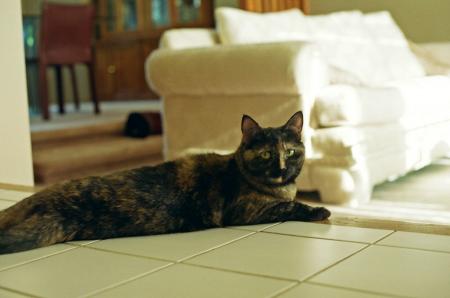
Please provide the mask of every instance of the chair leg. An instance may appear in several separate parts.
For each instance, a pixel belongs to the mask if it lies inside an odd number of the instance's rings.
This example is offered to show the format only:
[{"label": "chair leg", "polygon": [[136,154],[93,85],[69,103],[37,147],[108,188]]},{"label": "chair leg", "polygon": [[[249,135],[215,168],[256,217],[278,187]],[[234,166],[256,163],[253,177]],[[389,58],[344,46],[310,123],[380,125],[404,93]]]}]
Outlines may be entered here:
[{"label": "chair leg", "polygon": [[41,114],[44,120],[48,120],[50,119],[49,106],[48,96],[47,83],[47,76],[46,71],[47,65],[44,63],[40,62],[39,67],[39,86],[40,108]]},{"label": "chair leg", "polygon": [[55,66],[56,76],[57,98],[58,101],[59,111],[60,114],[65,114],[64,100],[63,96],[63,90],[62,71],[62,67],[61,65],[57,65]]},{"label": "chair leg", "polygon": [[75,67],[73,64],[69,66],[71,75],[73,91],[74,99],[75,106],[76,110],[80,110],[80,102],[78,90],[76,75],[75,71]]},{"label": "chair leg", "polygon": [[94,105],[94,110],[95,114],[99,114],[100,113],[99,102],[98,97],[96,93],[95,79],[95,75],[92,63],[88,63],[87,66],[89,70],[90,82],[91,98]]}]

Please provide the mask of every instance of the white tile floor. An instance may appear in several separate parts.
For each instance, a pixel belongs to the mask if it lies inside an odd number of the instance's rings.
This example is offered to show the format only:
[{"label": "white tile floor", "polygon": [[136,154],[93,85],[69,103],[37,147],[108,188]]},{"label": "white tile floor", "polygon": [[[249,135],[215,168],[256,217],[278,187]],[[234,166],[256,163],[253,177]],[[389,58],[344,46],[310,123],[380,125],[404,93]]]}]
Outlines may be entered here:
[{"label": "white tile floor", "polygon": [[[303,297],[450,297],[450,236],[413,233],[299,222],[287,222],[277,224],[227,228],[180,234],[128,238],[99,241],[74,242],[8,255],[0,255],[0,297],[193,297],[197,298],[210,297]],[[30,193],[0,190],[0,208],[6,208]]]}]

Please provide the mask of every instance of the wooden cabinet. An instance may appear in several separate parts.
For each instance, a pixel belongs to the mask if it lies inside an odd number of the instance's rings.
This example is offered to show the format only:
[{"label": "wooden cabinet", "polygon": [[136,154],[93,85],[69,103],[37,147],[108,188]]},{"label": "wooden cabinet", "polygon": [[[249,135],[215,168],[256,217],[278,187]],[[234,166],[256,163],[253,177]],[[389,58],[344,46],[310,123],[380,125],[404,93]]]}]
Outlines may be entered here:
[{"label": "wooden cabinet", "polygon": [[145,81],[144,64],[145,60],[150,53],[158,47],[160,37],[164,31],[171,28],[192,27],[213,27],[213,6],[211,0],[100,0],[95,1],[97,8],[97,28],[98,38],[95,48],[95,73],[97,93],[101,100],[118,100],[155,99],[159,97],[147,85]]},{"label": "wooden cabinet", "polygon": [[100,99],[105,100],[125,100],[159,98],[154,92],[150,90],[145,81],[144,64],[146,58],[152,50],[156,49],[158,45],[158,41],[152,42],[148,40],[136,40],[138,41],[119,43],[113,42],[97,43],[96,48],[96,77],[97,93]]}]

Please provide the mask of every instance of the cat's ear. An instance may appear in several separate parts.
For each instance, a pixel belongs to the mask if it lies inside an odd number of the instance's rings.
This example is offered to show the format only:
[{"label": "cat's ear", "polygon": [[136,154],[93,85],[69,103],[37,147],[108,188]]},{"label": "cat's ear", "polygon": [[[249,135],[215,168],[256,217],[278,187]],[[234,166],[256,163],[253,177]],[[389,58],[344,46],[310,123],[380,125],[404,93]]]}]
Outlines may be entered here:
[{"label": "cat's ear", "polygon": [[261,128],[257,122],[249,116],[244,114],[242,118],[241,125],[241,129],[243,136],[243,141],[246,142],[257,132],[261,130]]},{"label": "cat's ear", "polygon": [[303,124],[303,115],[302,111],[298,111],[290,118],[284,126],[285,129],[289,129],[292,130],[298,134],[300,134],[302,130]]}]

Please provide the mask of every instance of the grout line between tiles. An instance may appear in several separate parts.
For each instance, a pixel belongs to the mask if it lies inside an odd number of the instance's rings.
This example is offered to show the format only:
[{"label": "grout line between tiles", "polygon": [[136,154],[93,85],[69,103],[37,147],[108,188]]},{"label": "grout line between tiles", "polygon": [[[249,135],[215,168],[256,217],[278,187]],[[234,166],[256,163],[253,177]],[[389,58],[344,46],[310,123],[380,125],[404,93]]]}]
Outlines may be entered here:
[{"label": "grout line between tiles", "polygon": [[[155,270],[150,271],[134,277],[95,291],[87,294],[81,297],[87,297],[98,294],[105,291],[121,286],[128,283],[144,277],[158,272],[163,269],[167,268],[174,265],[181,264],[196,267],[202,267],[219,271],[224,271],[242,274],[248,275],[276,279],[280,279],[269,276],[258,275],[245,273],[241,272],[236,272],[229,270],[224,270],[219,268],[197,265],[188,263],[184,263],[184,261],[189,259],[211,251],[250,236],[256,234],[257,232],[247,231],[251,233],[249,233],[240,237],[218,245],[207,250],[203,251],[199,253],[176,261],[153,257],[144,256],[114,251],[111,251],[107,249],[86,246],[86,248],[94,249],[98,250],[117,254],[156,260],[160,261],[171,262],[168,264]],[[287,281],[297,282],[293,280],[289,280]],[[286,281],[284,278],[280,280]]]},{"label": "grout line between tiles", "polygon": [[59,254],[65,253],[72,250],[80,248],[80,246],[70,246],[70,247],[50,254],[39,257],[25,261],[17,263],[14,264],[0,269],[0,272],[6,271],[15,268],[30,264],[31,263],[42,260],[47,258],[52,257]]},{"label": "grout line between tiles", "polygon": [[[280,224],[284,223],[282,222],[277,222],[270,224],[263,228],[256,230],[251,230],[253,229],[244,228],[247,226],[229,226],[223,227],[227,229],[238,230],[242,230],[256,232],[261,232]],[[251,226],[250,224],[249,226]]]},{"label": "grout line between tiles", "polygon": [[41,296],[39,296],[25,292],[23,292],[19,290],[6,287],[0,285],[0,289],[8,291],[14,293],[22,295],[27,297],[34,298],[44,298]]},{"label": "grout line between tiles", "polygon": [[382,246],[386,247],[397,248],[408,249],[421,251],[432,252],[441,253],[450,254],[450,252],[448,251],[439,250],[435,249],[427,249],[411,247],[401,246],[385,244],[375,244],[375,246]]},{"label": "grout line between tiles", "polygon": [[159,261],[168,262],[172,263],[177,262],[172,260],[162,258],[150,256],[146,256],[134,254],[126,252],[116,251],[105,248],[94,247],[88,246],[80,246],[80,248],[84,248],[89,249],[100,251],[110,253],[117,255],[121,255],[133,257],[138,258],[154,260]]},{"label": "grout line between tiles", "polygon": [[385,235],[379,239],[372,243],[372,245],[374,245],[383,240],[392,235],[396,232],[398,231],[394,230],[392,232],[386,235]]},{"label": "grout line between tiles", "polygon": [[380,295],[395,298],[414,298],[410,296],[404,296],[387,293],[372,291],[346,287],[328,284],[326,284],[318,282],[309,281],[304,283],[309,284],[316,285],[326,287],[338,289],[353,291],[362,293]]},{"label": "grout line between tiles", "polygon": [[[146,276],[153,274],[171,266],[178,264],[188,265],[196,267],[203,267],[181,262],[194,257],[208,252],[221,247],[250,236],[258,233],[253,231],[247,231],[251,233],[249,233],[240,237],[218,245],[207,250],[201,252],[197,254],[175,261],[161,258],[144,256],[121,252],[113,251],[106,249],[94,247],[84,246],[83,247],[91,249],[113,253],[121,255],[125,255],[142,258],[148,259],[152,259],[160,261],[171,262],[165,266],[156,269],[133,277],[115,284],[109,286],[95,291],[87,294],[81,297],[87,297],[98,294],[105,291],[118,287]],[[217,268],[208,268],[220,271],[228,271]],[[246,274],[239,272],[237,273]]]},{"label": "grout line between tiles", "polygon": [[282,224],[284,222],[278,222],[271,224],[272,225],[266,227],[259,230],[257,231],[260,232],[267,230],[265,229],[271,228],[278,225]]},{"label": "grout line between tiles", "polygon": [[285,293],[299,285],[302,282],[297,281],[296,282],[279,290],[274,293],[270,294],[271,295],[266,297],[268,298],[274,298],[279,296]]},{"label": "grout line between tiles", "polygon": [[92,247],[87,245],[85,246],[79,246],[85,248],[97,250],[115,254],[130,256],[135,257],[147,259],[151,259],[161,261],[175,263],[180,263],[191,258],[198,256],[211,251],[227,245],[240,240],[244,238],[248,237],[257,233],[258,232],[254,232],[248,231],[249,233],[240,237],[221,244],[219,244],[213,247],[190,256],[177,260],[166,259],[158,257],[150,256],[146,256],[140,255],[124,252],[111,250],[106,248]]},{"label": "grout line between tiles", "polygon": [[305,238],[316,239],[334,241],[351,243],[362,244],[368,245],[366,244],[371,244],[371,242],[365,242],[349,240],[336,239],[320,237],[308,236],[303,235],[299,235],[287,234],[278,232],[266,231],[260,231],[263,233],[280,235],[287,236]]},{"label": "grout line between tiles", "polygon": [[285,278],[281,277],[267,275],[249,272],[244,272],[236,270],[223,268],[215,267],[201,264],[185,263],[179,263],[181,264],[190,266],[203,268],[210,269],[218,271],[222,271],[227,272],[240,274],[252,276],[267,278],[277,280],[292,282],[298,282],[298,280]]},{"label": "grout line between tiles", "polygon": [[335,262],[328,266],[327,266],[321,270],[318,271],[303,279],[304,282],[308,281],[314,277],[331,268],[355,255],[368,248],[372,245],[370,244],[365,244],[367,245],[363,247],[354,252],[347,256]]},{"label": "grout line between tiles", "polygon": [[293,284],[286,287],[282,289],[281,289],[274,293],[267,297],[270,298],[274,298],[279,296],[287,292],[300,284],[301,282],[298,281],[294,283]]},{"label": "grout line between tiles", "polygon": [[91,297],[98,294],[115,288],[134,281],[156,272],[158,272],[171,266],[175,265],[177,263],[170,263],[160,267],[156,268],[147,272],[142,273],[124,280],[118,282],[100,289],[95,290],[87,294],[78,297],[80,298],[84,298]]},{"label": "grout line between tiles", "polygon": [[101,241],[99,240],[91,240],[84,244],[79,244],[72,242],[67,242],[63,243],[65,244],[76,247],[85,247],[85,246]]},{"label": "grout line between tiles", "polygon": [[177,263],[181,263],[185,261],[204,254],[212,251],[219,248],[226,246],[230,244],[238,241],[256,234],[257,232],[253,232],[246,230],[249,233],[238,238],[220,244],[203,251],[200,252],[196,254],[182,258],[182,259],[177,260]]}]

